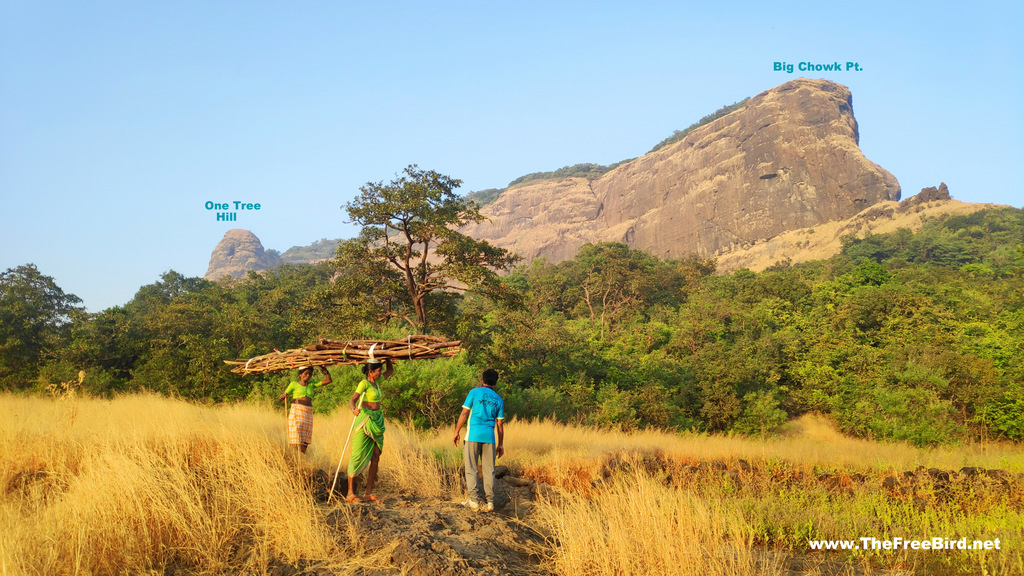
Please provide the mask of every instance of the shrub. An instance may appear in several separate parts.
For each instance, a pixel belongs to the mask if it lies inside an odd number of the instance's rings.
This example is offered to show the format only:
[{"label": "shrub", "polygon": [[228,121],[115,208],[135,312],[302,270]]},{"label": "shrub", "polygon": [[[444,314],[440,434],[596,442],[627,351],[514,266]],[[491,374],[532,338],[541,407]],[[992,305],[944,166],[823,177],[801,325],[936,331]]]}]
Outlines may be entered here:
[{"label": "shrub", "polygon": [[733,430],[747,435],[765,437],[775,434],[787,421],[787,413],[779,407],[779,403],[772,391],[756,391],[747,394],[743,397],[744,411],[734,425]]}]

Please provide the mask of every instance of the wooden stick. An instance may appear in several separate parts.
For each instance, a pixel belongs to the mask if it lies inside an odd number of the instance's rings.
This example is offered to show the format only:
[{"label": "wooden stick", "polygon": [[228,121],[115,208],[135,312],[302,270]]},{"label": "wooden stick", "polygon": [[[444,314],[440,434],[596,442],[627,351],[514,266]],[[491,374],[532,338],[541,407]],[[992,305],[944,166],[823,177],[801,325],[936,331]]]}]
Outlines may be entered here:
[{"label": "wooden stick", "polygon": [[[350,430],[346,439],[340,459],[334,476],[327,503],[329,504],[333,495],[337,480],[344,457],[345,451],[347,450],[354,428],[355,422],[359,415],[354,415]],[[360,396],[357,410],[361,410],[361,405],[366,392],[364,391]]]},{"label": "wooden stick", "polygon": [[371,349],[375,358],[399,360],[421,360],[452,357],[460,352],[461,341],[449,341],[442,337],[423,335],[411,335],[403,340],[383,341],[361,340],[345,341],[320,338],[316,344],[304,348],[275,352],[251,358],[224,362],[232,366],[231,371],[244,375],[255,373],[267,373],[309,367],[362,364],[369,360]]}]

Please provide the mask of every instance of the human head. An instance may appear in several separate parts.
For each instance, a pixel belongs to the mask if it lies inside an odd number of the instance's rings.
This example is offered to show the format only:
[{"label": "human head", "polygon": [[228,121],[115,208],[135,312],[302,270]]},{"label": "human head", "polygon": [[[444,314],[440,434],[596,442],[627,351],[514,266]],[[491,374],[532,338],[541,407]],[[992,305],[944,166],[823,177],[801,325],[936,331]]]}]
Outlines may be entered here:
[{"label": "human head", "polygon": [[482,376],[482,380],[485,385],[492,387],[496,385],[498,378],[498,374],[496,370],[492,369],[488,369],[483,372]]},{"label": "human head", "polygon": [[303,374],[308,372],[308,376],[311,376],[313,371],[313,367],[303,367],[305,368],[300,368],[298,372],[298,376],[301,380]]},{"label": "human head", "polygon": [[368,376],[372,371],[379,370],[382,366],[381,362],[377,360],[371,360],[364,364],[363,364],[361,368],[364,375]]}]

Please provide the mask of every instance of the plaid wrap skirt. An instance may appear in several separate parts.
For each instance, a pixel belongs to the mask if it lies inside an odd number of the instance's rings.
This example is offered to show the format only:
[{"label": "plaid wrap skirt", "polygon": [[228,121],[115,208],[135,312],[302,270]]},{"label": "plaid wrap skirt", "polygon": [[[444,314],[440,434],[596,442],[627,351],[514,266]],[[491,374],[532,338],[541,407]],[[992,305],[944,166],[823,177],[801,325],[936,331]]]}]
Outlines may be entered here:
[{"label": "plaid wrap skirt", "polygon": [[290,407],[288,422],[288,443],[294,445],[309,445],[312,439],[313,421],[313,411],[312,407],[294,403]]}]

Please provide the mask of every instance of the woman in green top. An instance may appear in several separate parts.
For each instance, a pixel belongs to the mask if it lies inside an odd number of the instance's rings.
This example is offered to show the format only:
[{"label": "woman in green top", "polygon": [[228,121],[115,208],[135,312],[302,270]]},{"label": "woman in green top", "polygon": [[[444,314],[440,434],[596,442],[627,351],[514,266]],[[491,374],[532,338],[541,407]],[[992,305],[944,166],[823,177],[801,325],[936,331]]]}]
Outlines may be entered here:
[{"label": "woman in green top", "polygon": [[313,413],[312,404],[310,396],[315,387],[330,384],[332,380],[330,375],[326,368],[321,366],[324,376],[322,381],[314,384],[309,382],[313,371],[312,366],[300,369],[298,382],[293,381],[279,397],[278,402],[285,401],[288,394],[292,394],[293,400],[288,419],[288,435],[289,443],[304,454],[312,438]]},{"label": "woman in green top", "polygon": [[[348,470],[348,485],[347,502],[358,502],[364,499],[373,502],[381,502],[372,492],[377,474],[379,459],[383,446],[385,424],[380,405],[382,394],[377,382],[394,374],[391,359],[386,359],[386,368],[382,370],[381,362],[372,360],[362,366],[365,378],[360,382],[350,400],[350,407],[356,417],[354,425],[357,429],[353,436],[352,449]],[[363,499],[355,495],[353,485],[354,477],[368,467],[367,478]]]}]

